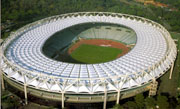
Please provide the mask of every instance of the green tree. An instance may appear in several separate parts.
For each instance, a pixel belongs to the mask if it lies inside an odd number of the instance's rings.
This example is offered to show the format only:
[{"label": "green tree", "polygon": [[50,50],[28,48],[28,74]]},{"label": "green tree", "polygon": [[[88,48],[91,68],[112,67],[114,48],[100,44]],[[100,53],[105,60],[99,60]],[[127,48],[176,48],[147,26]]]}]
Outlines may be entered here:
[{"label": "green tree", "polygon": [[129,101],[127,102],[122,106],[126,109],[138,109],[137,104],[136,103],[132,101]]},{"label": "green tree", "polygon": [[176,106],[176,109],[180,109],[180,104]]},{"label": "green tree", "polygon": [[18,11],[14,9],[13,11],[12,9],[12,13],[9,15],[9,19],[13,20],[17,20],[18,19],[18,15],[19,15]]},{"label": "green tree", "polygon": [[157,107],[158,105],[160,109],[168,109],[169,106],[168,99],[166,96],[158,95],[157,98],[157,103],[156,101]]},{"label": "green tree", "polygon": [[176,109],[180,109],[180,99],[178,97]]},{"label": "green tree", "polygon": [[115,104],[113,107],[113,109],[123,109],[123,107],[119,104]]},{"label": "green tree", "polygon": [[145,100],[145,108],[148,109],[154,109],[156,105],[155,103],[156,103],[155,99],[151,97],[147,97]]},{"label": "green tree", "polygon": [[143,94],[139,94],[137,95],[136,95],[134,99],[135,99],[135,103],[136,103],[138,108],[140,109],[144,108],[144,98]]}]

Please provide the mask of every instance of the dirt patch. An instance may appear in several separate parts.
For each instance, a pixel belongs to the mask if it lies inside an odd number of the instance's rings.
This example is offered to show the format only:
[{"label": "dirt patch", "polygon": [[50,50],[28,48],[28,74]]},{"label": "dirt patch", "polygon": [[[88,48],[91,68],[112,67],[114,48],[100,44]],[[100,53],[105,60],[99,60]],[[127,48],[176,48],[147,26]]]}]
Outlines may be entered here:
[{"label": "dirt patch", "polygon": [[69,48],[68,51],[68,53],[69,55],[81,45],[84,44],[94,45],[107,47],[118,48],[122,50],[122,53],[117,56],[118,59],[119,57],[124,55],[125,54],[130,50],[125,44],[118,42],[110,40],[100,39],[82,39],[80,40]]}]

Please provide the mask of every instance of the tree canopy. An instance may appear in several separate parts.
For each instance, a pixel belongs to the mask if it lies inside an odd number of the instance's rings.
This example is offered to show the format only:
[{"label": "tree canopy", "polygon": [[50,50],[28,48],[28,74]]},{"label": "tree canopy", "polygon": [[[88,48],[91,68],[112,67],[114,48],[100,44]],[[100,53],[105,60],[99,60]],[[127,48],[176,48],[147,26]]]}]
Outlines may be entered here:
[{"label": "tree canopy", "polygon": [[[180,12],[178,11],[173,11],[167,8],[163,8],[157,7],[151,5],[145,6],[143,4],[135,2],[134,0],[2,0],[2,20],[1,18],[2,26],[2,36],[4,36],[7,29],[11,31],[15,30],[28,23],[47,17],[60,14],[74,12],[96,11],[106,12],[110,12],[123,13],[135,15],[144,17],[155,21],[158,22],[163,25],[168,29],[172,31],[180,32],[180,20],[176,20],[180,17]],[[168,3],[177,8],[176,4],[169,2],[171,0],[158,0],[161,2]],[[10,21],[10,24],[7,22]]]}]

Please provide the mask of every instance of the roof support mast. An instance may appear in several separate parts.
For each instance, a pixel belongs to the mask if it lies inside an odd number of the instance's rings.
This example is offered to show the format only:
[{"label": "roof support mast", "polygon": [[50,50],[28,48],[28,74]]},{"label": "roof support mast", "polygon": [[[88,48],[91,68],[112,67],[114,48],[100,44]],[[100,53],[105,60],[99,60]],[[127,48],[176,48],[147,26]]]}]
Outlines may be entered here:
[{"label": "roof support mast", "polygon": [[107,93],[106,84],[104,84],[104,102],[103,109],[106,109],[107,99]]},{"label": "roof support mast", "polygon": [[25,104],[27,105],[28,104],[27,91],[27,86],[28,85],[24,84],[24,88],[25,100]]},{"label": "roof support mast", "polygon": [[1,82],[2,90],[5,90],[4,81],[3,73],[1,69],[0,71],[1,75]]},{"label": "roof support mast", "polygon": [[170,80],[172,77],[172,75],[174,66],[174,62],[173,61],[171,68],[169,78]]},{"label": "roof support mast", "polygon": [[64,109],[64,92],[62,92],[62,109]]},{"label": "roof support mast", "polygon": [[117,95],[117,99],[116,104],[119,104],[120,96],[120,90],[118,90]]}]

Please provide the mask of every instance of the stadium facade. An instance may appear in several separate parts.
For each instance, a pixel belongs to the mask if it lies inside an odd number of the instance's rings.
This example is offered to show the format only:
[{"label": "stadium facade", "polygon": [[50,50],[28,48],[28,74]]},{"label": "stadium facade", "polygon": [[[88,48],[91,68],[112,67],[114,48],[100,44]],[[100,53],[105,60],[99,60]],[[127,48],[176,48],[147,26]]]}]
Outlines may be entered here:
[{"label": "stadium facade", "polygon": [[[157,23],[141,17],[126,14],[103,12],[79,12],[77,13],[71,13],[49,17],[32,23],[25,26],[16,31],[11,33],[9,37],[4,41],[1,47],[0,64],[2,75],[2,85],[3,83],[3,78],[8,83],[18,89],[24,91],[27,104],[27,93],[41,98],[62,101],[62,107],[64,107],[64,102],[88,103],[99,102],[104,102],[104,108],[106,108],[106,101],[117,101],[118,104],[120,99],[126,98],[151,89],[152,84],[162,75],[171,68],[171,73],[177,53],[176,46],[168,31],[164,27]],[[108,23],[122,25],[132,29],[135,33],[137,38],[135,42],[132,41],[133,38],[121,38],[128,36],[126,35],[117,34],[118,39],[114,40],[129,42],[128,44],[135,44],[132,50],[123,56],[115,60],[108,62],[96,64],[76,64],[57,61],[49,58],[42,53],[42,48],[47,39],[57,32],[72,26],[87,23]],[[110,35],[106,39],[112,39]]]}]

